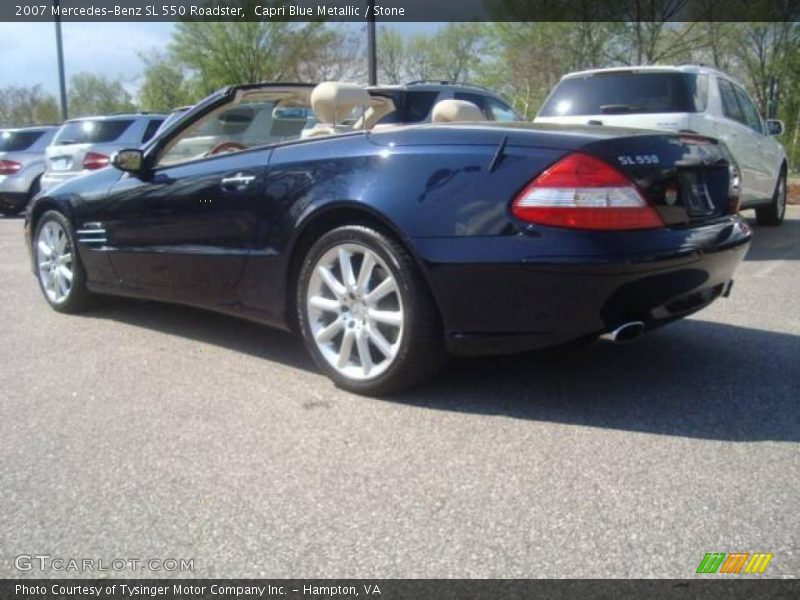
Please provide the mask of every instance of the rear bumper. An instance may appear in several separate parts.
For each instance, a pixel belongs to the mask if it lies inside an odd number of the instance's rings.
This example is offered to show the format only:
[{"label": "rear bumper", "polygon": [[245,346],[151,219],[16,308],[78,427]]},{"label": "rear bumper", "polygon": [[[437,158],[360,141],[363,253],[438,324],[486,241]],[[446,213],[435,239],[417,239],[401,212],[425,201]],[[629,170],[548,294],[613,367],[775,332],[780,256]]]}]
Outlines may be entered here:
[{"label": "rear bumper", "polygon": [[449,350],[460,355],[498,354],[520,352],[559,344],[609,331],[628,321],[643,321],[648,330],[706,307],[726,291],[735,269],[748,250],[751,234],[749,226],[738,218],[733,217],[700,227],[639,232],[600,233],[542,229],[525,234],[485,238],[431,238],[413,240],[443,317]]},{"label": "rear bumper", "polygon": [[6,192],[0,191],[0,213],[5,212],[10,212],[17,213],[24,209],[28,202],[29,196],[27,192]]}]

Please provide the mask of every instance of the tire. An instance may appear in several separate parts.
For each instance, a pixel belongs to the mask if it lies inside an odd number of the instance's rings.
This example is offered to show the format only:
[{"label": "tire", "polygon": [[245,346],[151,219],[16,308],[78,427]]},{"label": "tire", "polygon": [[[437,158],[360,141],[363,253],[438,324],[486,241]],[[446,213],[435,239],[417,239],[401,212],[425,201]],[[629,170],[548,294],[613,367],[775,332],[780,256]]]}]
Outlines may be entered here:
[{"label": "tire", "polygon": [[337,386],[355,393],[373,396],[387,395],[434,377],[444,362],[445,355],[443,335],[438,312],[422,275],[412,257],[397,241],[370,227],[357,225],[338,227],[324,235],[308,250],[301,266],[297,287],[298,322],[307,348],[319,367]]},{"label": "tire", "polygon": [[[59,211],[51,210],[44,213],[38,222],[32,242],[39,285],[45,299],[55,311],[66,313],[73,313],[81,311],[89,305],[91,295],[86,286],[86,274],[78,253],[73,230],[68,220]],[[45,253],[47,248],[51,254]]]},{"label": "tire", "polygon": [[779,177],[773,196],[772,200],[769,205],[756,208],[756,217],[759,225],[774,226],[780,225],[783,221],[786,209],[787,178],[784,170]]}]

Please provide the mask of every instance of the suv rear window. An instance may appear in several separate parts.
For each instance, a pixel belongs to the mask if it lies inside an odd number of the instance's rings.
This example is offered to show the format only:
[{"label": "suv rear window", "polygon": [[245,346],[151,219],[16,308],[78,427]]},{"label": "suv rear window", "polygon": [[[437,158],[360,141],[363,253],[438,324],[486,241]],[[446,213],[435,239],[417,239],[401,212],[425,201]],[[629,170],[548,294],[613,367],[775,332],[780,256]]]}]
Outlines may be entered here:
[{"label": "suv rear window", "polygon": [[404,123],[418,123],[423,121],[428,117],[435,102],[438,96],[438,92],[420,91],[388,90],[378,90],[377,95],[389,97],[393,100],[396,110],[377,121],[381,124]]},{"label": "suv rear window", "polygon": [[142,138],[142,143],[149,141],[153,136],[160,128],[164,122],[164,120],[159,119],[149,120],[146,130]]},{"label": "suv rear window", "polygon": [[555,88],[540,111],[540,115],[545,117],[614,114],[639,114],[656,113],[699,112],[704,110],[707,102],[708,76],[689,73],[669,73],[616,72],[562,80]]},{"label": "suv rear window", "polygon": [[132,124],[134,120],[95,120],[89,119],[65,123],[61,128],[55,138],[53,144],[58,145],[90,143],[107,143],[116,140]]},{"label": "suv rear window", "polygon": [[43,131],[2,131],[0,134],[0,152],[8,152],[23,151],[31,147],[44,133]]}]

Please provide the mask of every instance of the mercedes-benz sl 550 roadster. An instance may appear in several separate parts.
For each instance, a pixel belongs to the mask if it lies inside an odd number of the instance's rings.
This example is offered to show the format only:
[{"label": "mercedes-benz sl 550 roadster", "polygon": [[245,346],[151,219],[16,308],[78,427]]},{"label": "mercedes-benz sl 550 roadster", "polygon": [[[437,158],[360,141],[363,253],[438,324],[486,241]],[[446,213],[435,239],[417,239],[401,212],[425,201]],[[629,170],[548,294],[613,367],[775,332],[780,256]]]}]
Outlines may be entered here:
[{"label": "mercedes-benz sl 550 roadster", "polygon": [[318,366],[341,387],[364,394],[387,394],[434,375],[447,355],[515,353],[605,335],[623,341],[701,309],[730,290],[733,273],[748,248],[751,230],[738,216],[738,170],[725,145],[704,136],[597,127],[488,122],[477,105],[451,98],[436,103],[430,124],[406,125],[384,117],[399,109],[390,96],[353,84],[326,82],[316,86],[301,84],[254,84],[226,88],[199,102],[143,147],[118,151],[109,167],[52,188],[35,198],[28,210],[25,227],[33,269],[46,301],[58,312],[76,312],[99,294],[117,294],[197,306],[300,332]]}]

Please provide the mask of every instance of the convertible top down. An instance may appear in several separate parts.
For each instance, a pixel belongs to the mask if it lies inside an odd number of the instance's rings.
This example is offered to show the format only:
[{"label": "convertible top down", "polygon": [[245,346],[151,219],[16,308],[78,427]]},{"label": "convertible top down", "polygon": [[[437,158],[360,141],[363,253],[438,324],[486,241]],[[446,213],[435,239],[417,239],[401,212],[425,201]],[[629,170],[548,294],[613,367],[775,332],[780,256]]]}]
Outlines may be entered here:
[{"label": "convertible top down", "polygon": [[598,127],[486,123],[470,103],[454,100],[439,102],[430,125],[372,127],[393,108],[391,100],[352,84],[329,82],[315,86],[300,84],[260,84],[225,88],[191,108],[141,150],[119,151],[111,167],[61,185],[34,199],[25,222],[33,269],[46,299],[59,312],[79,310],[96,294],[120,294],[205,307],[283,328],[300,330],[316,363],[339,385],[355,392],[384,395],[433,376],[447,353],[466,355],[519,352],[612,332],[622,340],[690,314],[729,291],[733,273],[748,248],[751,230],[737,215],[736,167],[724,145],[700,136]]}]

